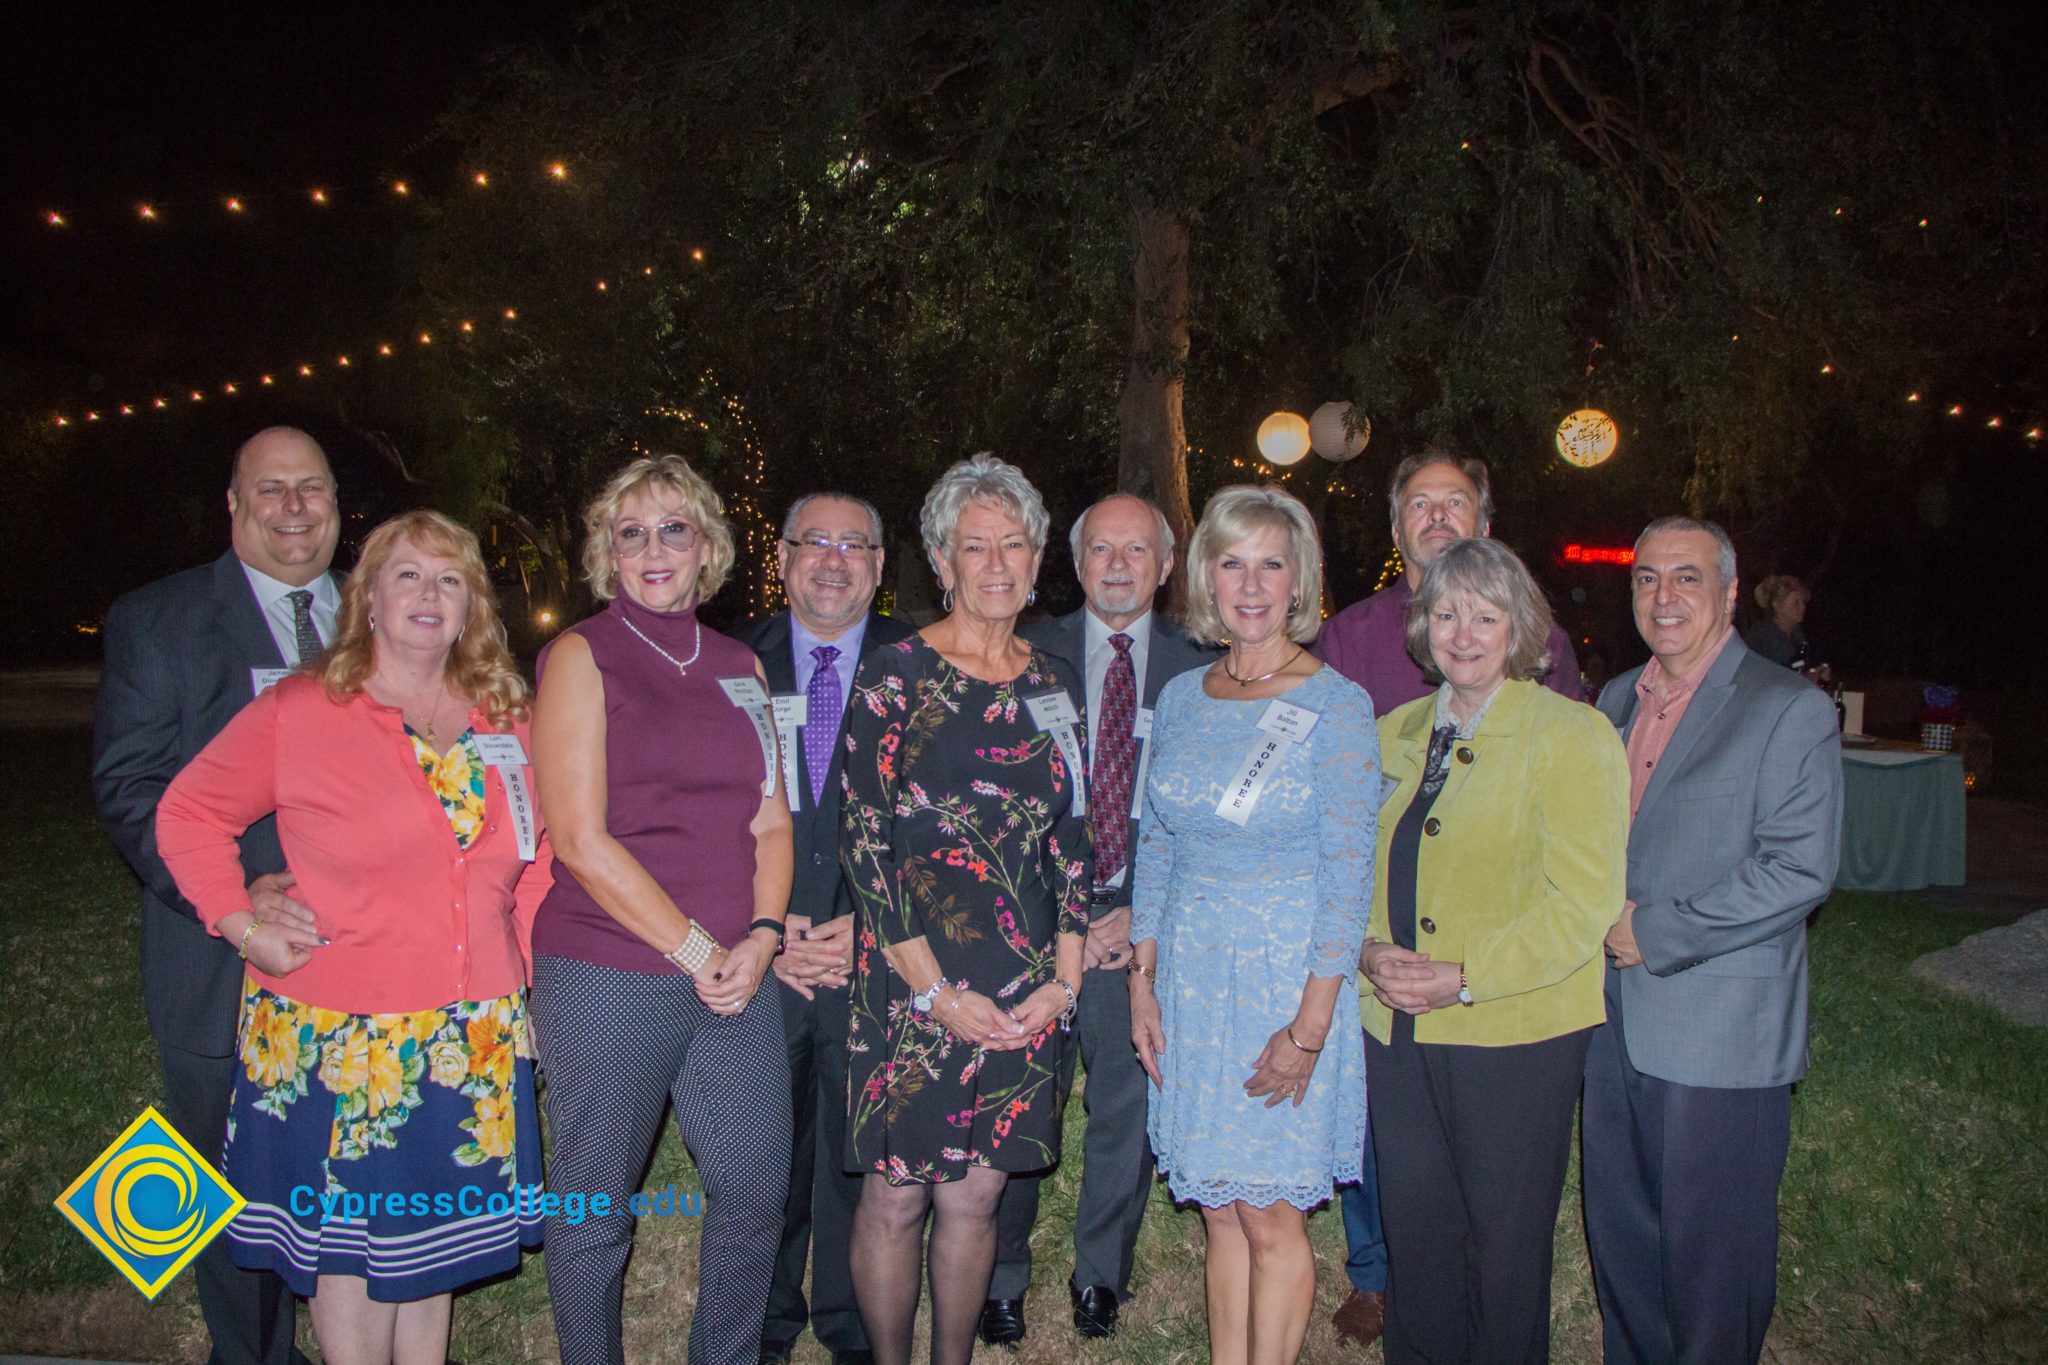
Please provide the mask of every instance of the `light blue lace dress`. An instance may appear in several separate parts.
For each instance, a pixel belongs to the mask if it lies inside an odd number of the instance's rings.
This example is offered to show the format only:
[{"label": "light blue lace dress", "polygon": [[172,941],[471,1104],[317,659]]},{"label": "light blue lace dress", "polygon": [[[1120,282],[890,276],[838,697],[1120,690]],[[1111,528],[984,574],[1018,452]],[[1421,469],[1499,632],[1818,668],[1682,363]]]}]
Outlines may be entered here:
[{"label": "light blue lace dress", "polygon": [[[1257,727],[1271,703],[1213,699],[1203,692],[1200,669],[1175,678],[1162,690],[1155,713],[1135,874],[1132,939],[1159,941],[1157,988],[1166,1043],[1160,1064],[1165,1086],[1152,1092],[1147,1133],[1174,1198],[1216,1208],[1237,1200],[1262,1208],[1282,1200],[1307,1210],[1330,1199],[1333,1183],[1359,1180],[1366,1118],[1363,1046],[1354,981],[1371,901],[1380,772],[1376,729],[1368,694],[1327,666],[1281,698],[1318,716],[1305,742],[1283,744],[1263,791],[1242,827],[1217,814],[1225,790],[1268,735]],[[1293,1019],[1309,976],[1343,976],[1326,1044],[1300,1108],[1288,1100],[1269,1109],[1242,1089],[1268,1039]]]}]

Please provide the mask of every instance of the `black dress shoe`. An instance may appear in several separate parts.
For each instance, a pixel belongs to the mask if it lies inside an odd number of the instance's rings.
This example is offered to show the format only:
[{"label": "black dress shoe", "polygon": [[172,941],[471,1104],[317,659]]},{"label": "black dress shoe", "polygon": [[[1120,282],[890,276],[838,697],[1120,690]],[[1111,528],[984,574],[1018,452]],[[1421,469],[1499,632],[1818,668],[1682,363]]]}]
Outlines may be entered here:
[{"label": "black dress shoe", "polygon": [[835,1350],[832,1354],[832,1365],[876,1365],[875,1358],[871,1350],[865,1349],[855,1350]]},{"label": "black dress shoe", "polygon": [[979,1325],[979,1335],[982,1342],[992,1346],[1009,1346],[1019,1344],[1026,1337],[1023,1298],[1014,1299],[990,1299],[985,1302]]},{"label": "black dress shoe", "polygon": [[759,1365],[789,1365],[795,1346],[794,1342],[773,1341],[764,1339],[761,1344],[759,1352]]},{"label": "black dress shoe", "polygon": [[1118,1296],[1112,1288],[1102,1285],[1093,1285],[1084,1289],[1069,1285],[1073,1308],[1073,1319],[1076,1330],[1084,1338],[1107,1338],[1114,1335],[1117,1327],[1119,1308]]}]

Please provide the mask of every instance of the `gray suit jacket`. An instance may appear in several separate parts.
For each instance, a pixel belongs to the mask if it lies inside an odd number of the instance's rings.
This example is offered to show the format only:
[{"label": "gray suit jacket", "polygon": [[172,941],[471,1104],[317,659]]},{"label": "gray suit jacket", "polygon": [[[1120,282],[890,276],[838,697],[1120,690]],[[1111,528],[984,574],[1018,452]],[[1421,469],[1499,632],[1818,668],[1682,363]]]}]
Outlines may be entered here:
[{"label": "gray suit jacket", "polygon": [[[1629,834],[1627,886],[1644,965],[1610,972],[1607,990],[1618,1011],[1630,1060],[1642,1072],[1673,1082],[1711,1088],[1754,1088],[1799,1080],[1807,1068],[1807,916],[1831,891],[1839,856],[1843,800],[1838,719],[1826,695],[1804,679],[1755,655],[1737,638],[1731,639],[1699,687],[1649,782]],[[1597,704],[1627,739],[1637,718],[1639,667],[1609,682]]]},{"label": "gray suit jacket", "polygon": [[[1151,618],[1146,670],[1140,705],[1146,708],[1154,707],[1165,683],[1184,672],[1213,663],[1219,652],[1196,643],[1177,625],[1155,610]],[[1086,606],[1064,616],[1037,621],[1020,628],[1019,635],[1040,649],[1066,660],[1086,683],[1085,639]],[[1138,839],[1138,821],[1131,820],[1128,846],[1134,863]],[[1125,878],[1124,899],[1128,901],[1129,877]]]}]

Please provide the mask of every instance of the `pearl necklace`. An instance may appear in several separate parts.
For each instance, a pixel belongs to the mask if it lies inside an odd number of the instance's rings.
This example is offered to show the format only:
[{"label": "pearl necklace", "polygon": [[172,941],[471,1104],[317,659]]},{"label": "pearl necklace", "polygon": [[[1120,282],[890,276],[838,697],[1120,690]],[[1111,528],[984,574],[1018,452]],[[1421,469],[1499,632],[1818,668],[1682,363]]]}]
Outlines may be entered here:
[{"label": "pearl necklace", "polygon": [[636,627],[629,618],[622,614],[620,618],[630,631],[677,668],[679,675],[687,676],[687,667],[696,662],[701,652],[701,621],[694,621],[694,638],[693,649],[688,659],[678,660]]}]

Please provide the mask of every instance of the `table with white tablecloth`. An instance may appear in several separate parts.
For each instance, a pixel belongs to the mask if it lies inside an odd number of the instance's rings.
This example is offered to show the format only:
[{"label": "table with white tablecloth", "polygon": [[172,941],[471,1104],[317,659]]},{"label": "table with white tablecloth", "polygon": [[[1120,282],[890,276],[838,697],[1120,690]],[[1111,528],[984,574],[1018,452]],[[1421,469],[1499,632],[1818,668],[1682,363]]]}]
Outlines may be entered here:
[{"label": "table with white tablecloth", "polygon": [[1966,791],[1962,758],[1956,753],[1925,751],[1902,743],[1879,741],[1858,744],[1846,738],[1843,750],[1844,802],[1842,856],[1835,884],[1839,889],[1901,891],[1963,884],[1965,876]]}]

